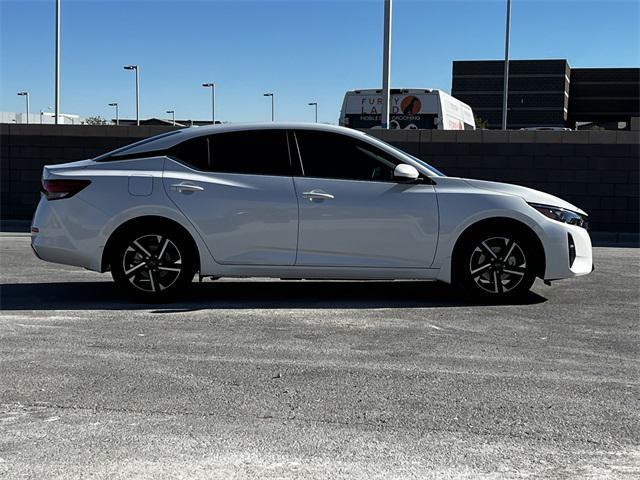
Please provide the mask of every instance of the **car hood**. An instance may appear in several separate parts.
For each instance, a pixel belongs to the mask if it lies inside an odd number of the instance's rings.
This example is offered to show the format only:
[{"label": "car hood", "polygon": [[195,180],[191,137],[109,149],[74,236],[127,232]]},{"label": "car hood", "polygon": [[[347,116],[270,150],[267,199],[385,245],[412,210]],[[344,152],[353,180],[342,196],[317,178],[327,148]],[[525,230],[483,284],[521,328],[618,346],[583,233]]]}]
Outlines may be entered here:
[{"label": "car hood", "polygon": [[466,179],[462,180],[473,187],[485,190],[511,195],[519,196],[529,203],[534,203],[558,207],[576,212],[584,215],[588,214],[576,206],[558,197],[533,189],[521,186],[503,183],[478,180]]}]

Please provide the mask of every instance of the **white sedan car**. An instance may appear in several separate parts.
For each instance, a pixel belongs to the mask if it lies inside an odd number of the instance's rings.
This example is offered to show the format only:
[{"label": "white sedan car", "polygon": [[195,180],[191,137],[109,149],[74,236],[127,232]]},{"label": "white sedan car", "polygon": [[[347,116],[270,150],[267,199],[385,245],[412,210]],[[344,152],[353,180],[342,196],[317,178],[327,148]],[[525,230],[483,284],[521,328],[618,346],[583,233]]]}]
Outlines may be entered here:
[{"label": "white sedan car", "polygon": [[562,199],[524,187],[492,182],[448,177],[422,161],[364,133],[350,129],[315,124],[273,123],[249,125],[223,125],[174,131],[153,137],[89,160],[44,167],[42,197],[32,222],[32,246],[39,259],[104,272],[110,270],[116,283],[126,291],[147,299],[166,300],[189,284],[198,271],[201,277],[266,277],[304,279],[431,279],[459,285],[464,292],[491,299],[513,298],[528,291],[536,277],[553,280],[585,275],[592,271],[592,251],[585,212]]}]

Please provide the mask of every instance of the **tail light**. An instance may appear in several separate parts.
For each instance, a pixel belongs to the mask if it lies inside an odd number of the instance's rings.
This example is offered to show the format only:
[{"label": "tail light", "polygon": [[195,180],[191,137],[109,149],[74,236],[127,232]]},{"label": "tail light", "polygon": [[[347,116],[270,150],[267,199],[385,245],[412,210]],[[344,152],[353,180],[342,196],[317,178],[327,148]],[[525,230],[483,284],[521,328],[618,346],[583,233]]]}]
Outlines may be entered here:
[{"label": "tail light", "polygon": [[42,180],[42,192],[48,200],[61,199],[68,198],[74,195],[86,187],[91,183],[89,180],[72,180],[67,179],[63,180]]}]

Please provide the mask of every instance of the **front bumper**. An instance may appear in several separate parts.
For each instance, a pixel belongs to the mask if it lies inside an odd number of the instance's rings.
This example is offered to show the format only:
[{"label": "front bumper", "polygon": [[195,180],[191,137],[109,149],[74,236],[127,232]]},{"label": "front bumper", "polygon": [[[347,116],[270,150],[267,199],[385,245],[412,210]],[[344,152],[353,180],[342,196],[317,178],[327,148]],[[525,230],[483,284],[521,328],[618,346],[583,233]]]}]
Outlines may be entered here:
[{"label": "front bumper", "polygon": [[577,226],[556,222],[550,219],[545,226],[546,239],[543,243],[546,261],[544,280],[555,280],[574,277],[588,274],[592,272],[594,268],[593,264],[591,239],[586,229]]}]

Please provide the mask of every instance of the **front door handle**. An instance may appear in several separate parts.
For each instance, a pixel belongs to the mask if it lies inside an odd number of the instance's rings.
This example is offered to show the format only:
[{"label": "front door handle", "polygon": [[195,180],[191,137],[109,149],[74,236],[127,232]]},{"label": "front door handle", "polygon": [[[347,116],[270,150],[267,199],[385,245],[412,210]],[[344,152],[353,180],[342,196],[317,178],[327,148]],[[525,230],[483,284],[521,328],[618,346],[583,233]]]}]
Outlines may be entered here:
[{"label": "front door handle", "polygon": [[315,199],[319,200],[323,200],[334,199],[335,197],[331,194],[325,192],[321,190],[314,190],[310,191],[301,193],[303,197],[308,199],[312,201]]},{"label": "front door handle", "polygon": [[195,192],[203,191],[205,189],[202,187],[197,185],[182,183],[178,183],[180,184],[175,184],[171,185],[171,188],[181,193],[184,192],[190,193]]}]

